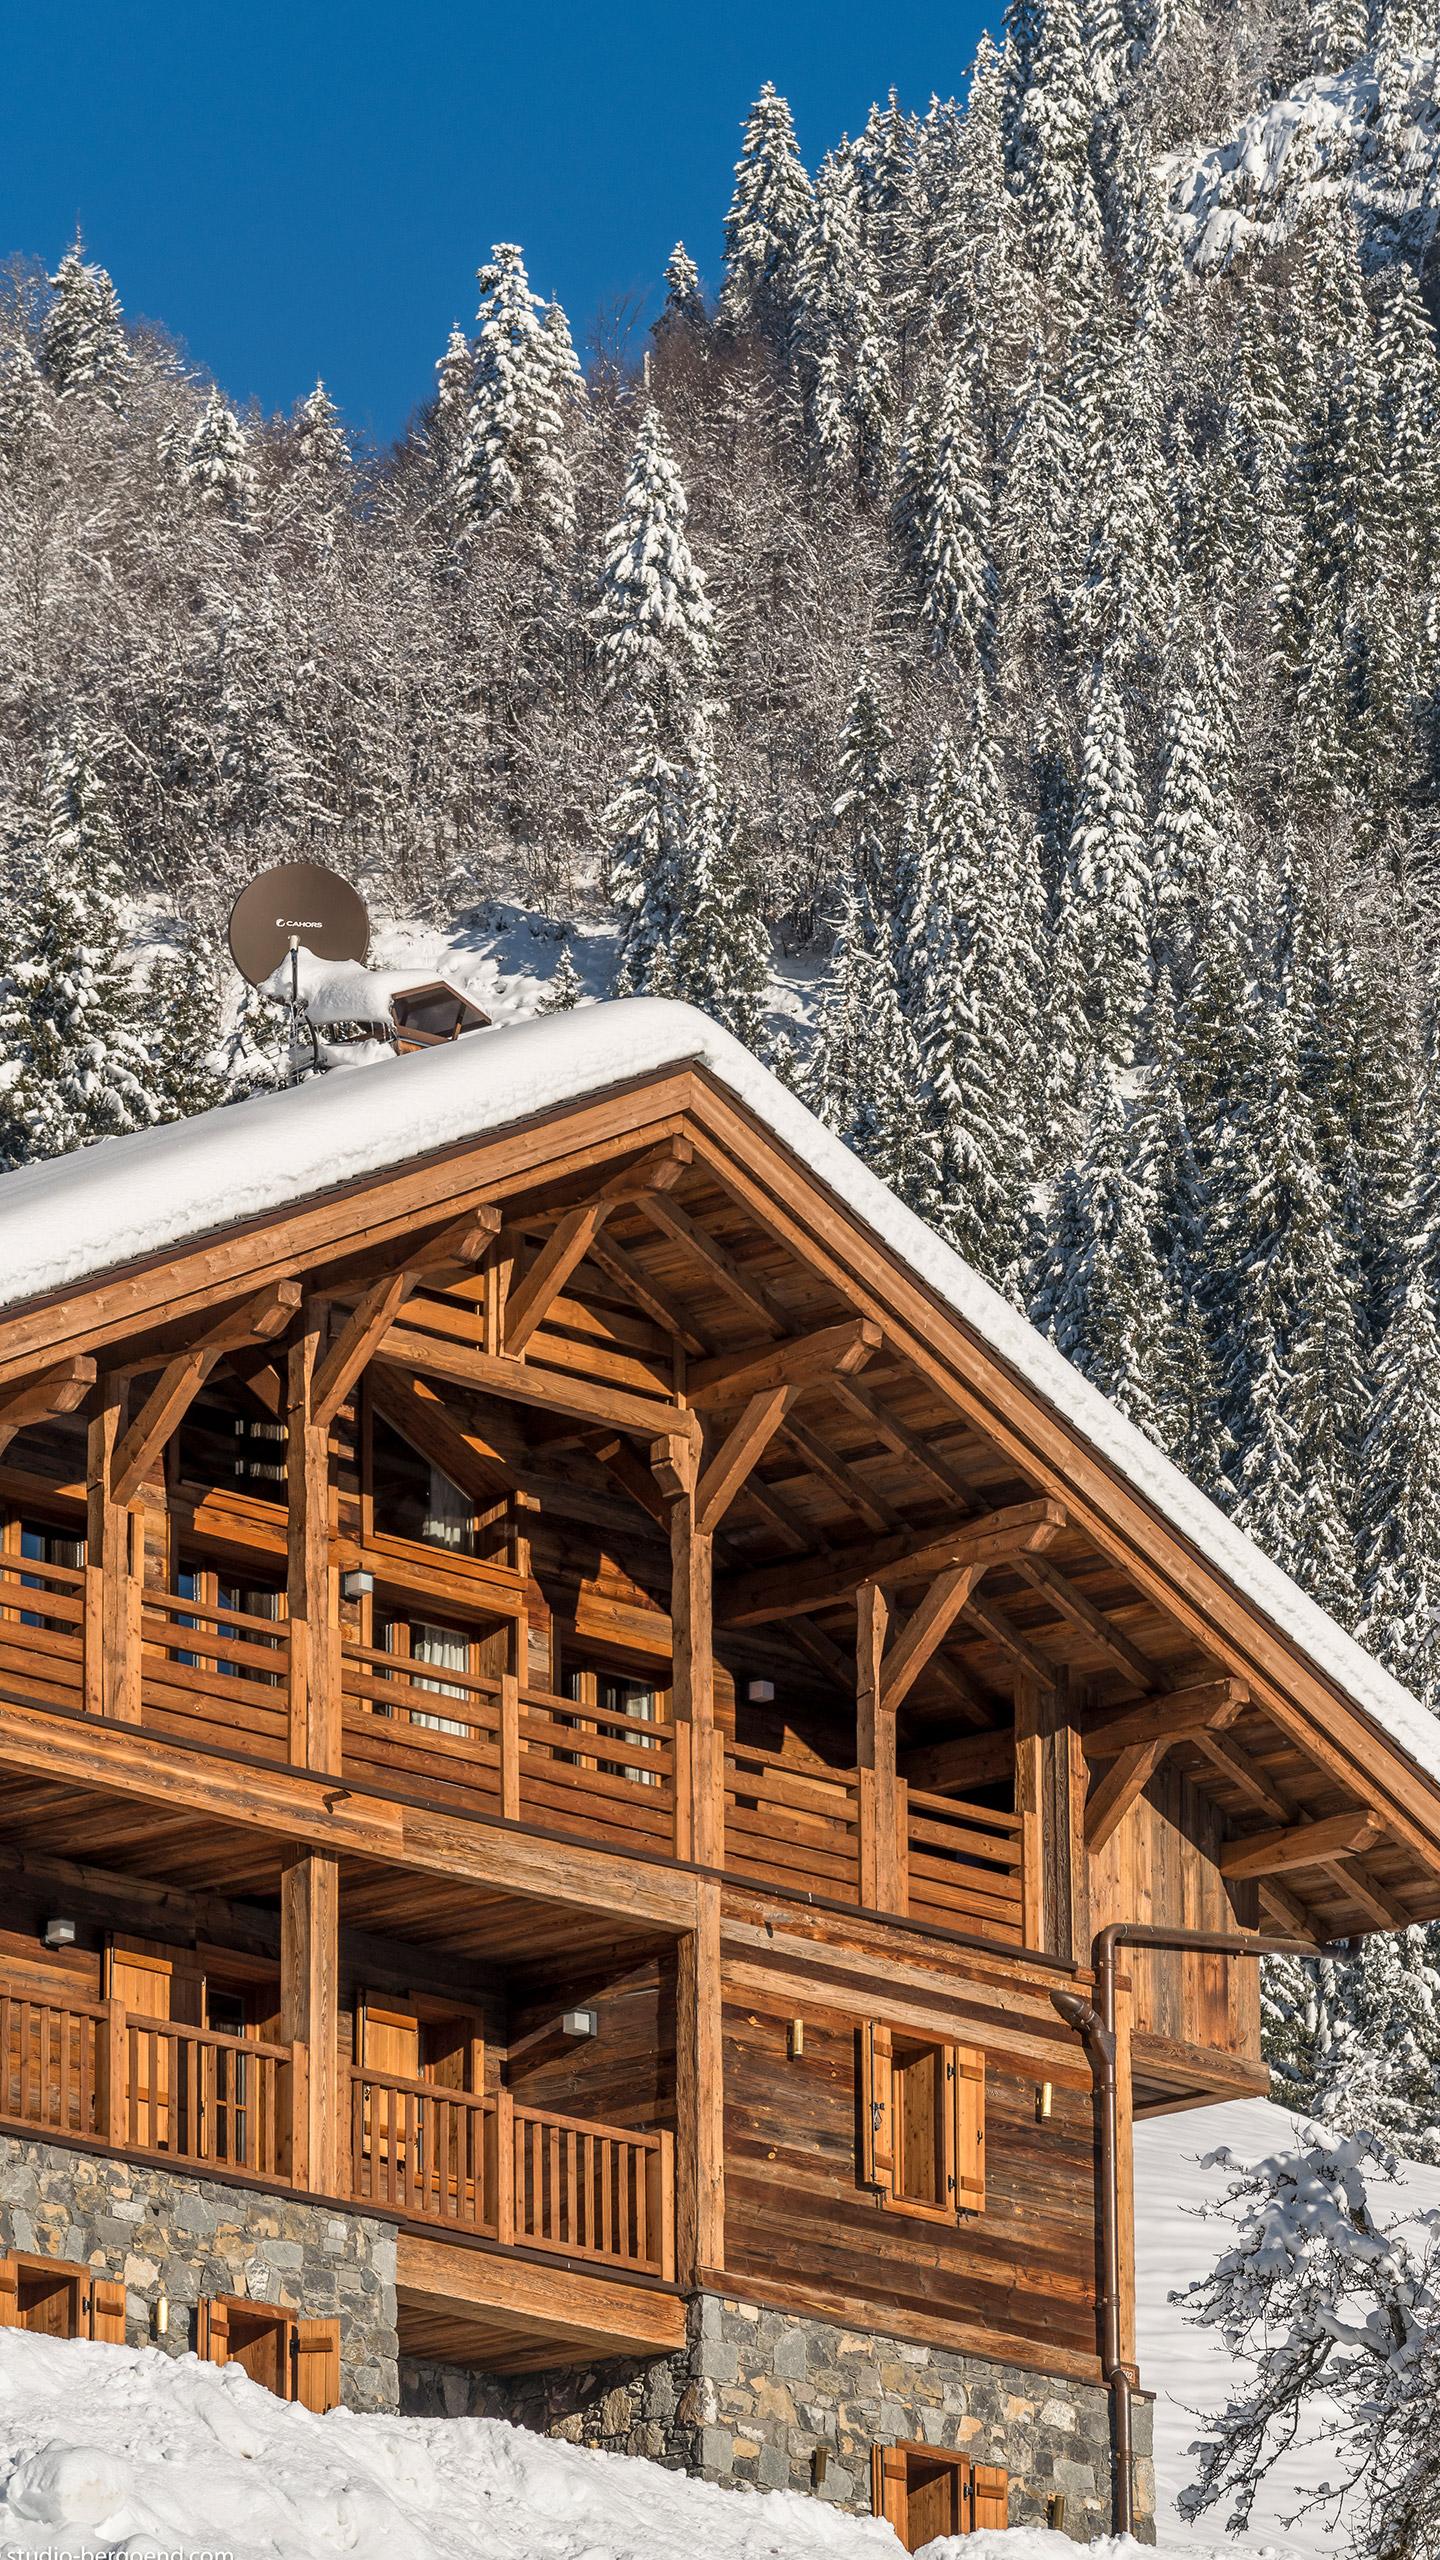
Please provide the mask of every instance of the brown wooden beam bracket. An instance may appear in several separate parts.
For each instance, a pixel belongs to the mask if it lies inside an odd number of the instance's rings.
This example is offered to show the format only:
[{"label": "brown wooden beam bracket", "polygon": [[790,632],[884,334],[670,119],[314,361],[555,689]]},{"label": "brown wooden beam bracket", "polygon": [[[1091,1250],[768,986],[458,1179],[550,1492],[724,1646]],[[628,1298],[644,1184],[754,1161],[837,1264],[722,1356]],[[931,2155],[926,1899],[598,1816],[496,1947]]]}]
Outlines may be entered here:
[{"label": "brown wooden beam bracket", "polygon": [[95,1359],[79,1354],[58,1362],[0,1395],[0,1453],[21,1429],[75,1412],[95,1383],[97,1372]]},{"label": "brown wooden beam bracket", "polygon": [[972,1596],[966,1604],[966,1617],[994,1642],[1022,1669],[1043,1685],[1053,1685],[1057,1675],[1057,1666],[1013,1626],[1005,1612],[992,1601]]},{"label": "brown wooden beam bracket", "polygon": [[979,1564],[968,1564],[952,1567],[935,1578],[923,1600],[917,1604],[887,1648],[881,1667],[882,1701],[891,1712],[898,1711],[967,1604],[984,1568]]},{"label": "brown wooden beam bracket", "polygon": [[614,1203],[598,1200],[563,1215],[521,1279],[509,1291],[504,1310],[504,1344],[506,1353],[513,1357],[522,1353],[584,1258]]},{"label": "brown wooden beam bracket", "polygon": [[317,1427],[328,1429],[417,1283],[417,1274],[410,1269],[386,1275],[367,1290],[349,1313],[322,1355],[311,1385],[311,1418]]},{"label": "brown wooden beam bracket", "polygon": [[1222,1848],[1219,1860],[1221,1873],[1231,1881],[1268,1877],[1298,1868],[1327,1868],[1335,1859],[1344,1859],[1371,1846],[1383,1828],[1380,1817],[1369,1809],[1359,1809],[1312,1822],[1304,1822],[1231,1841]]},{"label": "brown wooden beam bracket", "polygon": [[668,1400],[614,1388],[567,1372],[530,1363],[396,1323],[385,1340],[385,1362],[407,1371],[450,1380],[471,1390],[621,1431],[651,1441],[659,1434],[698,1438],[700,1425],[694,1414]]},{"label": "brown wooden beam bracket", "polygon": [[299,1284],[288,1280],[273,1285],[227,1313],[182,1352],[168,1361],[112,1456],[109,1491],[111,1501],[122,1506],[131,1502],[197,1395],[221,1359],[237,1349],[275,1339],[289,1324],[300,1302]]},{"label": "brown wooden beam bracket", "polygon": [[902,1772],[910,1785],[927,1792],[964,1794],[970,1790],[1011,1777],[1015,1769],[1016,1735],[1008,1726],[998,1731],[983,1731],[912,1749],[903,1757]]},{"label": "brown wooden beam bracket", "polygon": [[387,1366],[382,1356],[370,1369],[367,1392],[375,1412],[430,1464],[434,1465],[480,1510],[509,1497],[515,1488],[513,1472],[504,1454],[461,1427],[440,1397],[421,1379]]},{"label": "brown wooden beam bracket", "polygon": [[1085,1723],[1084,1748],[1090,1760],[1108,1760],[1120,1751],[1154,1741],[1167,1745],[1223,1729],[1244,1711],[1250,1700],[1245,1683],[1226,1678],[1194,1683],[1113,1709]]},{"label": "brown wooden beam bracket", "polygon": [[751,1395],[724,1441],[705,1465],[695,1492],[696,1520],[700,1531],[709,1536],[718,1528],[735,1497],[765,1451],[801,1388],[795,1383],[776,1382]]},{"label": "brown wooden beam bracket", "polygon": [[1289,1824],[1295,1817],[1295,1807],[1247,1752],[1220,1730],[1208,1727],[1188,1737],[1210,1763],[1216,1774],[1230,1782],[1257,1808],[1266,1812],[1279,1824]]},{"label": "brown wooden beam bracket", "polygon": [[1260,1904],[1283,1926],[1301,1936],[1308,1936],[1319,1943],[1326,1933],[1317,1914],[1296,1895],[1274,1879],[1263,1878],[1257,1881]]},{"label": "brown wooden beam bracket", "polygon": [[1135,1745],[1120,1751],[1107,1771],[1092,1785],[1085,1809],[1085,1840],[1092,1855],[1103,1849],[1144,1790],[1169,1746],[1164,1740]]}]

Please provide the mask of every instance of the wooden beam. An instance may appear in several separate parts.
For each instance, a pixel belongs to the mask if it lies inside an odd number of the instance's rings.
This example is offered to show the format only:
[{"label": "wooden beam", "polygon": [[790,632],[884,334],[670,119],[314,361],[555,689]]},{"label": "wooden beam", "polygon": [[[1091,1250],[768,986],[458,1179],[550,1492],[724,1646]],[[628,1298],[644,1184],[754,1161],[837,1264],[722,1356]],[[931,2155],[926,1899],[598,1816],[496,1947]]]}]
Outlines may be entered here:
[{"label": "wooden beam", "polygon": [[641,1459],[630,1441],[614,1435],[593,1447],[596,1459],[631,1498],[668,1537],[669,1531],[669,1507],[652,1473]]},{"label": "wooden beam", "polygon": [[695,1439],[700,1431],[697,1417],[669,1400],[612,1388],[562,1371],[479,1350],[473,1346],[395,1324],[386,1339],[385,1358],[389,1364],[409,1371],[450,1379],[477,1392],[613,1428],[649,1442],[662,1433]]},{"label": "wooden beam", "polygon": [[1054,1683],[1058,1667],[1013,1626],[1003,1610],[994,1603],[972,1594],[966,1603],[965,1616],[995,1641],[1023,1669],[1043,1685]]},{"label": "wooden beam", "polygon": [[913,1609],[887,1651],[881,1673],[884,1704],[893,1712],[898,1711],[967,1603],[982,1568],[968,1564],[951,1568],[937,1577],[920,1603]]},{"label": "wooden beam", "polygon": [[693,1363],[687,1373],[686,1388],[688,1399],[702,1409],[733,1402],[776,1386],[810,1384],[861,1368],[881,1345],[880,1328],[868,1319],[856,1318],[775,1344],[768,1343]]},{"label": "wooden beam", "polygon": [[1281,1930],[1318,1940],[1325,1934],[1318,1916],[1303,1900],[1273,1878],[1258,1879],[1258,1893],[1260,1902]]},{"label": "wooden beam", "polygon": [[1026,1581],[1053,1600],[1055,1606],[1112,1658],[1118,1667],[1144,1690],[1159,1687],[1161,1676],[1154,1663],[1049,1559],[1032,1556],[1016,1567]]},{"label": "wooden beam", "polygon": [[1217,1773],[1235,1786],[1259,1809],[1268,1812],[1278,1824],[1288,1824],[1294,1817],[1295,1807],[1251,1757],[1229,1735],[1208,1727],[1187,1737],[1204,1755]]},{"label": "wooden beam", "polygon": [[289,1655],[289,1755],[295,1766],[338,1773],[341,1765],[341,1720],[338,1568],[332,1563],[329,1428],[313,1416],[313,1385],[319,1363],[320,1311],[313,1307],[290,1345],[287,1379],[286,1491],[287,1495],[287,1607]]},{"label": "wooden beam", "polygon": [[1089,1866],[1084,1839],[1086,1769],[1074,1708],[1062,1679],[1045,1684],[1022,1672],[1015,1688],[1015,1803],[1022,1820],[1022,1904],[1026,1946],[1072,1961],[1087,1964],[1091,1953]]},{"label": "wooden beam", "polygon": [[77,1354],[57,1363],[33,1377],[0,1393],[0,1453],[21,1429],[76,1411],[97,1378],[96,1362],[87,1356]]},{"label": "wooden beam", "polygon": [[302,2048],[292,2127],[292,2170],[298,2185],[327,2194],[343,2193],[349,2125],[340,2060],[339,1868],[337,1859],[300,1851],[285,1861],[280,1884],[280,2041]]},{"label": "wooden beam", "polygon": [[675,2074],[677,2199],[677,2279],[683,2290],[697,2289],[711,2273],[723,2269],[725,2257],[725,2145],[720,1883],[706,1880],[699,1884],[695,1928],[680,1940],[677,1957]]},{"label": "wooden beam", "polygon": [[1279,1828],[1229,1842],[1220,1849],[1220,1872],[1230,1881],[1267,1877],[1298,1868],[1322,1868],[1367,1848],[1384,1828],[1381,1818],[1370,1809],[1357,1809],[1320,1820]]},{"label": "wooden beam", "polygon": [[662,1489],[670,1498],[672,1666],[672,1713],[683,1750],[677,1756],[676,1853],[706,1867],[723,1866],[725,1813],[723,1749],[715,1724],[712,1619],[713,1541],[697,1518],[698,1453],[694,1441],[672,1439],[652,1445],[651,1464]]},{"label": "wooden beam", "polygon": [[860,1901],[863,1908],[894,1913],[902,1910],[906,1899],[900,1862],[895,1713],[885,1695],[884,1658],[889,1619],[889,1605],[878,1583],[863,1583],[856,1594],[856,1702],[857,1766],[860,1778]]},{"label": "wooden beam", "polygon": [[554,2342],[556,2364],[592,2364],[606,2358],[649,2358],[676,2353],[686,2342],[686,2306],[675,2292],[614,2278],[604,2267],[578,2266],[559,2260],[541,2261],[507,2249],[475,2249],[440,2235],[402,2228],[397,2237],[397,2288],[401,2314],[460,2324],[473,2317],[482,2348],[489,2329],[511,2340],[518,2334]]},{"label": "wooden beam", "polygon": [[867,1579],[893,1584],[924,1580],[963,1563],[991,1565],[1046,1545],[1063,1529],[1066,1517],[1059,1503],[1041,1499],[956,1523],[946,1530],[908,1531],[887,1539],[853,1542],[807,1561],[788,1562],[725,1578],[717,1592],[717,1622],[727,1626],[764,1623],[841,1604]]},{"label": "wooden beam", "polygon": [[89,1715],[136,1725],[141,1717],[141,1614],[144,1568],[144,1521],[141,1509],[116,1495],[116,1468],[125,1419],[127,1390],[122,1380],[104,1379],[87,1434],[87,1528],[83,1591],[83,1699]]},{"label": "wooden beam", "polygon": [[1093,1784],[1086,1804],[1085,1835],[1087,1848],[1094,1854],[1102,1850],[1144,1790],[1169,1745],[1163,1740],[1135,1745],[1119,1752],[1107,1771]]},{"label": "wooden beam", "polygon": [[733,1299],[764,1319],[777,1334],[788,1331],[787,1323],[762,1283],[751,1279],[723,1246],[674,1201],[660,1193],[647,1193],[638,1204],[649,1221],[670,1239],[686,1247]]},{"label": "wooden beam", "polygon": [[505,1352],[511,1356],[521,1355],[590,1248],[591,1243],[610,1212],[610,1203],[599,1199],[563,1215],[521,1279],[511,1287],[505,1304],[504,1325]]},{"label": "wooden beam", "polygon": [[1243,1682],[1222,1679],[1198,1683],[1137,1701],[1085,1723],[1084,1749],[1091,1760],[1110,1759],[1119,1751],[1155,1740],[1170,1742],[1197,1738],[1203,1733],[1220,1729],[1244,1711],[1250,1696]]},{"label": "wooden beam", "polygon": [[689,1354],[704,1356],[708,1344],[684,1319],[650,1279],[633,1255],[602,1230],[591,1245],[591,1258],[597,1267],[618,1284],[642,1311]]},{"label": "wooden beam", "polygon": [[784,1427],[784,1437],[811,1471],[827,1483],[845,1508],[854,1511],[876,1534],[897,1533],[901,1530],[901,1515],[861,1480],[857,1472],[808,1425],[793,1415]]},{"label": "wooden beam", "polygon": [[262,1291],[224,1315],[167,1362],[116,1451],[112,1463],[112,1497],[121,1504],[131,1502],[195,1398],[222,1358],[238,1349],[272,1340],[287,1327],[300,1301],[299,1284],[285,1280]]},{"label": "wooden beam", "polygon": [[697,1525],[706,1536],[716,1531],[739,1490],[752,1472],[800,1390],[797,1384],[777,1382],[753,1394],[714,1456],[706,1463],[695,1494]]},{"label": "wooden beam", "polygon": [[328,1427],[368,1364],[415,1285],[418,1275],[412,1270],[400,1270],[375,1281],[348,1314],[317,1365],[311,1388],[311,1417],[318,1426]]},{"label": "wooden beam", "polygon": [[959,1794],[1012,1777],[1015,1768],[1016,1738],[1011,1728],[996,1731],[983,1731],[912,1749],[904,1754],[900,1770],[909,1784],[925,1792]]},{"label": "wooden beam", "polygon": [[1361,1858],[1355,1857],[1348,1861],[1328,1862],[1324,1870],[1345,1898],[1357,1904],[1381,1931],[1398,1931],[1411,1925],[1412,1915],[1398,1899],[1380,1883]]}]

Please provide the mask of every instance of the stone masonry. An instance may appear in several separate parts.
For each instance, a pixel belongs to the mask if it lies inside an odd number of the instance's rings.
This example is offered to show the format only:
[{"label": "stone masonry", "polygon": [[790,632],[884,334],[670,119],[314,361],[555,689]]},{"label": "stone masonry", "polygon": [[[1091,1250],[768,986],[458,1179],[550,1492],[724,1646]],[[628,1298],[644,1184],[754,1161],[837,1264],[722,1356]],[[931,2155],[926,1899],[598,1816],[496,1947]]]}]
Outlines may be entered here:
[{"label": "stone masonry", "polygon": [[[157,2343],[178,2356],[195,2345],[195,2306],[202,2295],[235,2294],[317,2318],[340,2317],[343,2400],[357,2410],[394,2410],[397,2393],[396,2239],[392,2225],[301,2199],[17,2138],[0,2137],[0,2253],[13,2250],[80,2262],[126,2286],[128,2341],[133,2345]],[[152,2339],[152,2307],[162,2293],[171,2305],[165,2338]]]},{"label": "stone masonry", "polygon": [[[1098,2385],[1052,2380],[1019,2368],[707,2295],[692,2303],[688,2347],[673,2358],[617,2361],[510,2379],[406,2361],[401,2364],[401,2406],[416,2413],[494,2415],[573,2442],[640,2455],[723,2485],[797,2489],[852,2511],[870,2511],[870,2450],[874,2443],[925,2442],[1009,2471],[1011,2525],[1045,2525],[1062,2498],[1064,2532],[1082,2542],[1110,2530],[1109,2398]],[[1154,2540],[1150,2402],[1141,2396],[1135,2404],[1137,2535]]]}]

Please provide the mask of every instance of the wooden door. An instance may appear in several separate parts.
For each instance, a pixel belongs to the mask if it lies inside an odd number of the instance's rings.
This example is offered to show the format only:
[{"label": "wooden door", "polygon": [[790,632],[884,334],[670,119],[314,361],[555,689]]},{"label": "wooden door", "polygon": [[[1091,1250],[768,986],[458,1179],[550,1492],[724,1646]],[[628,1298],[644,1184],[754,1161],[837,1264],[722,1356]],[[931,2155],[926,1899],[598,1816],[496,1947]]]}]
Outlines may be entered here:
[{"label": "wooden door", "polygon": [[[360,2007],[358,2041],[362,2068],[380,2075],[418,2082],[422,2075],[421,2025],[418,2016],[367,1998]],[[413,2104],[396,2093],[365,2088],[362,2118],[362,2148],[371,2162],[403,2166],[407,2151],[403,2128],[408,2114],[413,2114]]]},{"label": "wooden door", "polygon": [[907,2551],[917,2552],[932,2540],[1008,2526],[1009,2474],[997,2466],[973,2466],[960,2455],[918,2443],[872,2448],[872,2504],[874,2512],[888,2521]]},{"label": "wooden door", "polygon": [[968,2529],[965,2492],[968,2466],[956,2457],[939,2454],[930,2457],[912,2450],[906,2454],[905,2525],[900,2537],[909,2551],[917,2551],[938,2538],[957,2536]]},{"label": "wooden door", "polygon": [[[201,2025],[204,2019],[204,1973],[193,1952],[126,1937],[115,1937],[106,1945],[103,1996],[120,2002],[130,2019],[162,2025],[176,2024]],[[129,2037],[129,2136],[138,2146],[153,2149],[183,2148],[183,2129],[175,2123],[172,2044],[167,2036],[147,2032],[144,2025]]]},{"label": "wooden door", "polygon": [[254,2381],[284,2400],[292,2396],[292,2341],[296,2324],[294,2314],[236,2296],[202,2298],[197,2321],[197,2353],[201,2359],[221,2364],[238,2363]]}]

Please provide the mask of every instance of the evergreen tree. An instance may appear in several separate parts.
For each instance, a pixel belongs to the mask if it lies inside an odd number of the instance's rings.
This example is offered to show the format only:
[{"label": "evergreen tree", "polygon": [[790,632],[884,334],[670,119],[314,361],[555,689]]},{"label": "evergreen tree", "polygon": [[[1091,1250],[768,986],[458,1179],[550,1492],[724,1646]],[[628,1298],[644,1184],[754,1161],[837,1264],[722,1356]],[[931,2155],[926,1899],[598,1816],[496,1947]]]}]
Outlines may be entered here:
[{"label": "evergreen tree", "polygon": [[149,1125],[159,1116],[152,1068],[128,971],[116,830],[89,742],[80,730],[49,755],[31,895],[12,935],[0,1021],[0,1053],[9,1068],[3,1104],[8,1131],[4,1143],[12,1163],[49,1157],[98,1139]]},{"label": "evergreen tree", "polygon": [[257,478],[250,456],[249,441],[239,421],[217,390],[212,390],[187,445],[179,468],[183,485],[200,506],[242,527],[251,519]]},{"label": "evergreen tree", "polygon": [[671,994],[668,957],[678,905],[677,876],[682,858],[684,826],[683,773],[661,747],[653,708],[643,704],[637,713],[633,746],[625,774],[601,821],[608,894],[622,915],[625,939],[616,993]]},{"label": "evergreen tree", "polygon": [[1056,1008],[1066,1046],[1056,1062],[1062,1090],[1091,1050],[1120,1068],[1131,1062],[1149,994],[1152,920],[1151,874],[1143,808],[1120,695],[1102,670],[1093,682],[1082,753],[1080,778],[1060,898],[1055,947]]},{"label": "evergreen tree", "polygon": [[1026,246],[1041,272],[1070,289],[1092,273],[1101,253],[1101,225],[1091,166],[1091,136],[1096,103],[1085,32],[1076,0],[1029,0],[1011,26],[1010,43],[1016,48],[1007,127],[1007,156],[1012,185],[1020,202]]},{"label": "evergreen tree", "polygon": [[989,670],[993,652],[997,584],[992,552],[991,506],[988,463],[978,429],[973,394],[954,365],[947,375],[936,414],[932,474],[921,498],[917,524],[921,622],[933,648],[971,683]]},{"label": "evergreen tree", "polygon": [[1362,1641],[1427,1705],[1440,1708],[1440,1338],[1433,1296],[1417,1263],[1377,1354],[1375,1400],[1360,1455],[1361,1566],[1363,1613],[1358,1630]]},{"label": "evergreen tree", "polygon": [[839,848],[850,878],[873,914],[884,913],[891,905],[900,802],[893,762],[896,741],[883,713],[871,676],[867,670],[857,684],[841,735],[836,787],[831,812]]},{"label": "evergreen tree", "polygon": [[1062,1177],[1053,1245],[1039,1274],[1032,1307],[1034,1320],[1090,1381],[1158,1443],[1165,1445],[1169,1418],[1165,1389],[1173,1351],[1167,1278],[1153,1248],[1152,1205],[1138,1185],[1127,1135],[1125,1106],[1111,1062],[1099,1056],[1091,1064],[1086,1100],[1088,1132],[1083,1151]]},{"label": "evergreen tree", "polygon": [[880,317],[880,297],[875,262],[862,225],[859,182],[853,153],[843,151],[827,156],[816,183],[812,216],[801,236],[796,265],[796,306],[793,341],[802,384],[806,430],[821,470],[849,471],[862,494],[876,496],[882,486],[893,434],[894,397]]},{"label": "evergreen tree", "polygon": [[752,330],[768,340],[779,354],[789,356],[800,305],[800,260],[813,215],[813,187],[799,155],[791,111],[771,83],[765,83],[746,123],[731,205],[725,224],[725,276],[720,299],[721,319],[735,331]]},{"label": "evergreen tree", "polygon": [[713,654],[713,616],[702,577],[686,539],[687,499],[654,403],[647,400],[641,411],[619,519],[609,532],[598,601],[592,617],[604,683],[610,698],[652,712],[662,735],[676,740],[684,735],[710,674]]},{"label": "evergreen tree", "polygon": [[583,983],[577,971],[568,942],[563,947],[553,978],[536,1008],[537,1014],[546,1015],[572,1010],[582,1001]]},{"label": "evergreen tree", "polygon": [[476,528],[507,522],[533,534],[543,549],[560,544],[569,534],[574,516],[574,481],[567,446],[567,415],[583,394],[563,312],[532,292],[519,246],[501,242],[479,274],[480,292],[470,404],[458,464],[458,496],[464,518]]},{"label": "evergreen tree", "polygon": [[131,356],[123,325],[121,307],[112,280],[104,267],[85,261],[79,236],[49,280],[53,297],[45,316],[42,341],[44,370],[53,388],[62,399],[86,396],[116,410],[122,407],[131,371]]},{"label": "evergreen tree", "polygon": [[708,331],[709,321],[699,270],[681,242],[676,242],[665,269],[666,299],[656,327],[659,334],[670,335],[682,333],[697,339]]},{"label": "evergreen tree", "polygon": [[741,850],[736,808],[719,791],[707,721],[697,720],[682,791],[681,835],[674,875],[675,912],[667,956],[669,978],[674,994],[704,1010],[752,1048],[759,1047],[763,1003],[769,975],[770,947],[760,912],[756,883]]},{"label": "evergreen tree", "polygon": [[1229,854],[1216,787],[1220,764],[1218,741],[1191,694],[1182,687],[1174,697],[1167,725],[1159,794],[1153,830],[1154,926],[1157,948],[1178,984],[1183,983],[1196,931],[1212,886]]},{"label": "evergreen tree", "polygon": [[149,1068],[148,1082],[157,1120],[176,1120],[215,1107],[226,1098],[226,1083],[216,1063],[221,1041],[220,998],[213,962],[194,935],[186,934],[150,967],[136,1019],[143,1020]]}]

